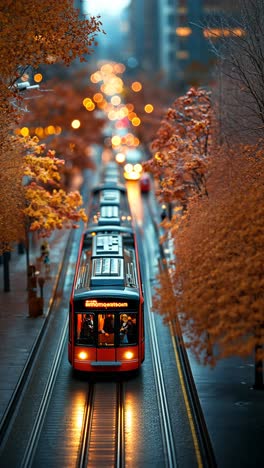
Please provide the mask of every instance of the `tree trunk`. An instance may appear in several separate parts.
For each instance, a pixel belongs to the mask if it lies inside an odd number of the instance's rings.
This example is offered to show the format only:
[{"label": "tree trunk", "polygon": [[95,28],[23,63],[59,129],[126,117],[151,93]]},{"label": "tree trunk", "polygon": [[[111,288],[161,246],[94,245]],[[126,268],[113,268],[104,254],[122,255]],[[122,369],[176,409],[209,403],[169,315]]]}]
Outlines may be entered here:
[{"label": "tree trunk", "polygon": [[9,292],[10,290],[10,280],[9,269],[10,253],[11,252],[7,251],[3,253],[3,270],[4,288],[4,292]]},{"label": "tree trunk", "polygon": [[27,289],[29,289],[29,285],[30,267],[30,243],[29,232],[27,226],[25,228],[25,243],[26,259],[26,263],[27,281]]},{"label": "tree trunk", "polygon": [[262,390],[264,389],[263,372],[263,362],[262,360],[258,358],[258,351],[262,348],[261,345],[256,345],[255,348],[255,382],[253,386],[254,389],[258,390]]}]

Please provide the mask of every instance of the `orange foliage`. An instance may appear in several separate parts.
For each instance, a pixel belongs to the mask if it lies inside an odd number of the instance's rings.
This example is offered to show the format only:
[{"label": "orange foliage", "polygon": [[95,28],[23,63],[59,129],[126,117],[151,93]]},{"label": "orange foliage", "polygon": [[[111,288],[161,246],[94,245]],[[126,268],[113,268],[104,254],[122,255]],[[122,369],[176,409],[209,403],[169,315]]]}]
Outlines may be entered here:
[{"label": "orange foliage", "polygon": [[24,192],[22,184],[23,174],[23,167],[21,153],[21,144],[18,139],[10,136],[14,128],[18,123],[24,108],[24,97],[15,86],[20,79],[27,80],[29,67],[35,68],[41,64],[61,63],[68,65],[79,56],[83,62],[84,56],[91,53],[97,33],[101,31],[101,23],[98,18],[81,19],[78,12],[73,6],[73,0],[45,0],[41,1],[31,0],[7,0],[0,5],[0,48],[1,52],[0,67],[0,163],[1,167],[0,202],[0,251],[8,249],[13,242],[24,237],[24,227],[22,209],[24,205]]},{"label": "orange foliage", "polygon": [[163,120],[152,144],[152,149],[154,152],[153,158],[144,164],[144,169],[152,173],[157,180],[160,180],[160,187],[157,193],[158,197],[164,202],[169,202],[176,201],[183,206],[186,207],[188,201],[192,196],[206,193],[206,180],[205,176],[210,140],[210,136],[212,132],[212,113],[210,97],[210,93],[204,90],[192,88],[185,95],[176,99]]},{"label": "orange foliage", "polygon": [[[91,48],[95,41],[97,33],[101,31],[101,23],[98,18],[80,19],[77,11],[73,6],[73,0],[44,0],[40,2],[35,0],[8,0],[0,4],[0,48],[1,52],[0,69],[0,127],[17,122],[23,101],[23,97],[14,86],[21,77],[23,81],[28,78],[28,67],[36,68],[41,64],[61,63],[68,65],[79,56],[82,61],[85,55],[92,52]],[[7,116],[8,122],[4,121]]]},{"label": "orange foliage", "polygon": [[[77,228],[79,220],[86,221],[87,217],[83,208],[80,208],[82,204],[82,198],[78,191],[67,193],[59,187],[60,177],[59,168],[65,162],[55,157],[55,151],[50,151],[45,155],[44,153],[45,149],[45,145],[38,145],[38,140],[35,138],[25,140],[28,153],[24,158],[25,170],[25,175],[29,176],[30,180],[29,184],[25,186],[25,193],[26,207],[23,212],[30,222],[30,231],[37,231],[40,236],[45,237],[49,236],[53,230],[65,228]],[[47,184],[51,189],[46,188]]]},{"label": "orange foliage", "polygon": [[73,6],[73,0],[44,0],[40,1],[32,0],[8,0],[1,2],[0,13],[0,28],[1,70],[0,77],[9,86],[13,85],[29,65],[35,68],[40,64],[47,63],[61,62],[67,65],[75,59],[90,53],[96,34],[100,31],[101,23],[98,18],[80,19],[78,12]]},{"label": "orange foliage", "polygon": [[0,156],[1,154],[0,189],[1,194],[0,199],[0,254],[9,249],[11,243],[24,238],[25,233],[24,228],[22,210],[24,206],[24,191],[22,186],[23,170],[21,162],[21,145],[18,140],[18,139],[9,135],[2,139],[0,131]]},{"label": "orange foliage", "polygon": [[[43,92],[39,98],[30,100],[28,106],[30,112],[24,114],[23,119],[20,123],[20,128],[25,126],[29,128],[31,137],[35,134],[49,146],[56,150],[56,154],[63,158],[66,162],[65,169],[76,167],[80,169],[89,168],[94,170],[94,165],[89,155],[88,149],[89,145],[95,143],[99,144],[101,140],[101,131],[105,121],[101,118],[99,119],[94,112],[90,112],[83,106],[83,100],[87,97],[92,98],[95,90],[87,86],[87,70],[85,76],[79,73],[75,73],[68,76],[66,81],[58,82],[58,78],[47,83],[47,92]],[[80,120],[80,127],[76,129],[72,128],[71,124],[74,119]],[[40,130],[42,135],[38,134]]]},{"label": "orange foliage", "polygon": [[189,204],[188,211],[175,236],[175,254],[177,261],[176,267],[172,272],[170,286],[166,272],[160,275],[160,283],[154,303],[154,307],[169,320],[177,315],[182,325],[187,343],[200,361],[215,364],[216,360],[224,357],[237,355],[242,356],[251,355],[258,348],[257,359],[264,360],[264,322],[263,318],[264,300],[264,199],[263,142],[258,146],[238,147],[231,151],[226,148],[218,149],[210,164],[210,175],[208,179],[208,197],[194,200]]}]

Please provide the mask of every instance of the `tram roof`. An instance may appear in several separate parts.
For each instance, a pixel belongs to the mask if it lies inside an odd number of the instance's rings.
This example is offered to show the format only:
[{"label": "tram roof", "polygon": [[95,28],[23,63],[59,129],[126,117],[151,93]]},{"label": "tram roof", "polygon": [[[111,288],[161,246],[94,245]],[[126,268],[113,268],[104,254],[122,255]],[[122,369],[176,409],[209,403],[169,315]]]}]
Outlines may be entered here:
[{"label": "tram roof", "polygon": [[132,227],[120,226],[116,225],[112,225],[102,226],[97,225],[86,229],[84,233],[84,236],[94,233],[96,234],[98,233],[107,232],[111,233],[112,232],[117,232],[121,234],[122,233],[134,234],[134,231]]}]

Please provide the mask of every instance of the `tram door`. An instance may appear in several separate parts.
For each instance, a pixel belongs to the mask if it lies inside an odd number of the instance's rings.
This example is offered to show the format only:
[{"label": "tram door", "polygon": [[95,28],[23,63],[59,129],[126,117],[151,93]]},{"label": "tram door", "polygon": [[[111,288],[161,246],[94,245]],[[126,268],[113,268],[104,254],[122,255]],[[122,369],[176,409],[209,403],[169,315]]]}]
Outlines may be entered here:
[{"label": "tram door", "polygon": [[98,340],[97,357],[97,361],[112,361],[112,362],[116,360],[116,350],[114,346],[115,344],[115,315],[110,313],[106,313],[104,314],[98,314]]}]

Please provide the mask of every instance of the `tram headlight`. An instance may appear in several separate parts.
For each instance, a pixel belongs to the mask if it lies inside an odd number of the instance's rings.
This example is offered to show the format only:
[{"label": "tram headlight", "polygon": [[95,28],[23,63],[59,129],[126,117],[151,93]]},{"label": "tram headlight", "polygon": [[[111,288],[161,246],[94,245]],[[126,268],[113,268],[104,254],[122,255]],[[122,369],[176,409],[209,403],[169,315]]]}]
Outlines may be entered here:
[{"label": "tram headlight", "polygon": [[88,358],[88,353],[84,351],[81,351],[78,355],[79,359],[84,360]]},{"label": "tram headlight", "polygon": [[128,360],[131,360],[132,359],[134,355],[133,352],[129,351],[128,351],[124,353],[124,358]]}]

